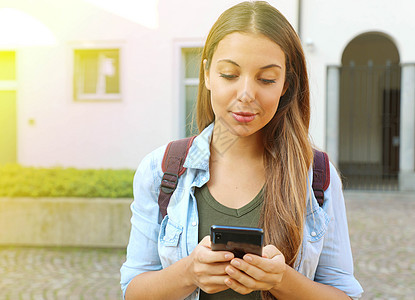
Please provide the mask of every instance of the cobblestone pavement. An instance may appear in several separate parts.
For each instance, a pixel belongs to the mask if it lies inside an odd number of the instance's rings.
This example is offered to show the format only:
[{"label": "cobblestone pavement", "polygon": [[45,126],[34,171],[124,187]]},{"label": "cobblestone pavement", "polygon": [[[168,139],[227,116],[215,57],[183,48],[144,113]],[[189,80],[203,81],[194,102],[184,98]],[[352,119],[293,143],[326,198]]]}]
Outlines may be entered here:
[{"label": "cobblestone pavement", "polygon": [[53,248],[21,248],[1,247],[0,252],[0,299],[16,300],[67,299],[71,300],[108,299],[121,299],[121,292],[119,282],[119,269],[125,257],[125,251],[118,249]]},{"label": "cobblestone pavement", "polygon": [[415,193],[379,192],[368,193],[358,192],[346,192],[345,196],[349,223],[349,230],[355,266],[355,274],[365,291],[363,299],[415,299]]},{"label": "cobblestone pavement", "polygon": [[[355,274],[365,290],[364,299],[415,299],[415,195],[400,193],[381,193],[345,192],[350,234],[355,264]],[[121,293],[119,285],[119,269],[125,258],[125,249],[46,248],[0,247],[0,299],[21,300],[60,299],[101,299],[121,299]]]}]

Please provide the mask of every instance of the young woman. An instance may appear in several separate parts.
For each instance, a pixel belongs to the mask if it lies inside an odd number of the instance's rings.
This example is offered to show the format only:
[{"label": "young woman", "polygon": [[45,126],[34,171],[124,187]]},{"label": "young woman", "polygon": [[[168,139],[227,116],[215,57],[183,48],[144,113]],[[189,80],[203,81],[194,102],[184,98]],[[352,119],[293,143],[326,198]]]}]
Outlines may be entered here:
[{"label": "young woman", "polygon": [[[353,264],[349,240],[345,209],[340,180],[334,167],[330,166],[330,187],[324,192],[325,200],[323,207],[319,207],[311,189],[313,154],[308,135],[310,113],[308,80],[304,55],[297,34],[280,12],[265,2],[242,2],[225,11],[213,26],[207,38],[202,56],[197,109],[197,122],[200,133],[193,142],[185,162],[186,171],[181,177],[169,204],[166,217],[161,220],[157,201],[162,175],[161,164],[166,146],[161,147],[144,158],[135,175],[132,226],[126,261],[121,268],[121,282],[125,299],[267,299],[338,299],[359,298],[363,290],[353,275]],[[208,234],[211,224],[260,227],[265,230],[263,256],[247,254],[240,260],[230,252],[212,251]]]}]

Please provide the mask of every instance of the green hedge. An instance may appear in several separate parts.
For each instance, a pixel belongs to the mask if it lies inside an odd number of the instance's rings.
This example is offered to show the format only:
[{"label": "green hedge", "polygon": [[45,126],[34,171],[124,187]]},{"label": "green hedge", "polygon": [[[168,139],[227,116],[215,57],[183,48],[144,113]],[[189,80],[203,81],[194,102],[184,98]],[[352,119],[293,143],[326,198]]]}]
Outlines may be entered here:
[{"label": "green hedge", "polygon": [[132,198],[132,187],[134,170],[88,169],[62,168],[58,167],[54,168],[43,168],[25,167],[15,164],[0,166],[0,197],[80,197],[121,198]]}]

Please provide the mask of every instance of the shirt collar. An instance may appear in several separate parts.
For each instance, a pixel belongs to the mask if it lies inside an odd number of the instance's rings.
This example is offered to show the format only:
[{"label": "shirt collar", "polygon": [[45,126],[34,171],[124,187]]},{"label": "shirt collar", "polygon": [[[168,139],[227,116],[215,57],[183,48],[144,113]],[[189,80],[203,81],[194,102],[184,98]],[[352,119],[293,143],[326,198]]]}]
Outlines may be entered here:
[{"label": "shirt collar", "polygon": [[214,125],[214,123],[212,123],[206,127],[194,140],[189,150],[184,166],[186,168],[190,168],[201,169],[207,171],[209,170],[210,146]]},{"label": "shirt collar", "polygon": [[[306,204],[307,210],[307,215],[308,215],[315,212],[319,207],[319,205],[315,197],[313,187],[312,189],[313,177],[313,169],[311,165],[308,171],[307,190],[307,206]],[[310,199],[311,196],[311,201]]]},{"label": "shirt collar", "polygon": [[[189,150],[184,166],[186,168],[190,168],[199,169],[207,171],[209,170],[210,144],[213,132],[214,126],[214,122],[213,122],[205,128],[194,140]],[[308,171],[307,194],[307,215],[313,213],[319,206],[313,192],[312,188],[313,174],[313,170],[311,166]],[[312,199],[310,204],[310,195]]]}]

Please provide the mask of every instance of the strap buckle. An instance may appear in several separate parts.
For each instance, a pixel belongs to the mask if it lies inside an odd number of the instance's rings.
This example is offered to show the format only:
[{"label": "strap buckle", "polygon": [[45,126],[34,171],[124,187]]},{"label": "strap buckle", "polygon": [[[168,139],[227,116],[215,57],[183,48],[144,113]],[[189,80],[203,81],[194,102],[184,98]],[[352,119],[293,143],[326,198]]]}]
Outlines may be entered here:
[{"label": "strap buckle", "polygon": [[[167,172],[166,171],[163,175],[161,182],[161,189],[164,193],[169,194],[173,193],[177,186],[178,180],[178,175],[173,173]],[[165,175],[171,176],[170,178]]]}]

